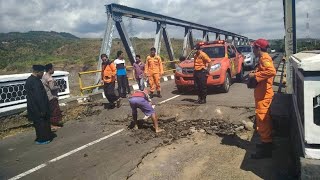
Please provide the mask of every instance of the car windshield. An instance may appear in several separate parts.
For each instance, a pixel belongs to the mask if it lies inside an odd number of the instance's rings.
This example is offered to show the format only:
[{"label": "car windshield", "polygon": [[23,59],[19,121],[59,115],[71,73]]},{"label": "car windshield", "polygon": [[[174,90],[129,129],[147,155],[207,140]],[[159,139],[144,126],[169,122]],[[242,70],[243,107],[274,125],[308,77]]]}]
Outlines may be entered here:
[{"label": "car windshield", "polygon": [[242,47],[237,47],[238,51],[243,52],[251,52],[251,47],[249,46],[240,46]]},{"label": "car windshield", "polygon": [[[225,57],[225,50],[224,46],[217,46],[215,47],[205,47],[201,49],[204,52],[211,58],[221,58]],[[194,55],[196,51],[194,49],[189,55],[187,58],[187,59],[191,59],[194,58]]]}]

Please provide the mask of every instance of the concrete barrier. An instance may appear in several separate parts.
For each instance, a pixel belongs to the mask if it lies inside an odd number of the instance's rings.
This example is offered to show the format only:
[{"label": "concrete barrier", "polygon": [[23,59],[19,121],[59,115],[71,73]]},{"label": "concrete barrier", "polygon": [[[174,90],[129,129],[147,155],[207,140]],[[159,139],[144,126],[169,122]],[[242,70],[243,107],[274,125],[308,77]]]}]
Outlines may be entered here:
[{"label": "concrete barrier", "polygon": [[[0,78],[0,117],[5,116],[19,112],[23,111],[26,107],[26,92],[24,87],[26,80],[31,74],[32,73],[26,73],[24,74],[1,75]],[[59,94],[59,99],[64,99],[69,97],[70,96],[70,92],[68,78],[69,73],[65,71],[56,71],[53,75],[53,77],[56,81],[60,88],[59,91],[58,96]]]}]

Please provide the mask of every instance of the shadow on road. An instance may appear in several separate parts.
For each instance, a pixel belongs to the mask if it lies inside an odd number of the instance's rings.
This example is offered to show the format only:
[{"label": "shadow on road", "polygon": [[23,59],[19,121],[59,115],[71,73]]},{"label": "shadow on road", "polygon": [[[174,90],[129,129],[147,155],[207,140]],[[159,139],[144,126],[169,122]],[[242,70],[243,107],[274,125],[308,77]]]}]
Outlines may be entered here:
[{"label": "shadow on road", "polygon": [[272,176],[272,159],[264,159],[258,160],[252,159],[250,158],[251,154],[255,152],[255,145],[258,141],[259,138],[257,132],[255,132],[251,140],[251,141],[244,140],[239,137],[235,135],[228,135],[230,136],[222,135],[218,135],[223,138],[221,142],[221,144],[231,146],[235,146],[242,149],[246,150],[246,153],[240,167],[242,170],[249,171],[253,173],[263,179],[273,179]]}]

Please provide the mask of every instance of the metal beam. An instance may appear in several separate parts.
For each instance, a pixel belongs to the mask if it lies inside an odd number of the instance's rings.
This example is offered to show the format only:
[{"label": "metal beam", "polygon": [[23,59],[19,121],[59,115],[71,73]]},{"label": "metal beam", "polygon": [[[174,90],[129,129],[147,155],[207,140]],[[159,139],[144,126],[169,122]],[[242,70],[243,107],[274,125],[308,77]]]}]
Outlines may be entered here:
[{"label": "metal beam", "polygon": [[165,25],[163,28],[163,36],[166,47],[170,61],[173,61],[174,59],[174,54],[170,39],[170,38],[167,31]]},{"label": "metal beam", "polygon": [[190,48],[194,48],[194,43],[193,38],[192,29],[189,29],[189,40]]},{"label": "metal beam", "polygon": [[207,31],[203,31],[203,41],[209,41],[209,33]]},{"label": "metal beam", "polygon": [[227,31],[216,28],[203,25],[171,17],[158,14],[141,10],[139,9],[129,7],[120,5],[118,4],[108,4],[110,5],[106,5],[107,12],[108,11],[109,11],[113,13],[118,13],[128,17],[141,19],[151,21],[158,22],[162,22],[168,25],[172,25],[191,28],[192,29],[211,32],[216,33],[239,37],[244,37],[244,36]]},{"label": "metal beam", "polygon": [[163,32],[162,24],[159,22],[157,22],[156,34],[155,39],[154,46],[156,49],[156,53],[159,54],[160,54],[161,44],[161,40]]},{"label": "metal beam", "polygon": [[220,40],[220,34],[216,33],[216,40]]},{"label": "metal beam", "polygon": [[124,46],[127,53],[129,59],[132,65],[135,61],[135,54],[134,49],[131,42],[126,30],[124,24],[122,20],[122,18],[119,14],[119,16],[114,16],[114,20],[117,22],[115,23],[119,34]]},{"label": "metal beam", "polygon": [[189,39],[190,36],[189,35],[190,32],[188,28],[185,28],[184,39],[183,44],[183,48],[182,52],[183,56],[187,56],[187,52]]},{"label": "metal beam", "polygon": [[[106,29],[104,34],[103,41],[101,47],[99,56],[99,60],[97,64],[97,70],[101,70],[102,66],[102,61],[100,57],[101,54],[106,54],[109,58],[112,44],[114,30],[115,28],[115,24],[112,18],[110,13],[107,13],[107,18]],[[96,73],[95,84],[99,84],[99,83],[101,79],[101,75],[100,73]],[[98,88],[97,88],[93,90],[95,91],[94,92],[98,91]]]}]

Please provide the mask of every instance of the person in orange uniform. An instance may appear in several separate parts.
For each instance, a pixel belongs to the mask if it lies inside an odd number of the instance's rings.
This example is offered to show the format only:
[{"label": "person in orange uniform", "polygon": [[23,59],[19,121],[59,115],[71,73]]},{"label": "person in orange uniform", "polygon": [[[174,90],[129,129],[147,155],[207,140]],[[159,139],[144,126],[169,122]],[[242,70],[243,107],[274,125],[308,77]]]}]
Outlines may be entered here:
[{"label": "person in orange uniform", "polygon": [[[113,107],[117,106],[119,108],[121,105],[121,98],[116,95],[114,91],[115,91],[115,86],[116,66],[109,60],[107,55],[105,54],[101,54],[102,66],[101,79],[104,84],[103,88],[104,90],[105,95],[108,100],[110,104],[110,108],[115,108]],[[115,101],[116,103],[116,105],[115,106]]]},{"label": "person in orange uniform", "polygon": [[212,63],[210,57],[204,52],[200,49],[200,45],[198,44],[195,46],[196,52],[194,56],[194,76],[195,88],[199,89],[198,90],[198,100],[194,103],[200,104],[204,104],[206,103],[207,89],[207,75],[209,74],[211,67]]},{"label": "person in orange uniform", "polygon": [[269,45],[268,41],[264,39],[257,39],[253,44],[253,51],[255,56],[259,58],[259,64],[255,71],[254,71],[249,74],[249,78],[253,78],[257,81],[257,85],[254,90],[255,103],[256,121],[256,129],[260,136],[262,144],[257,144],[257,149],[256,153],[251,156],[252,158],[257,159],[268,158],[272,157],[272,124],[269,110],[274,94],[272,86],[273,86],[273,80],[276,74],[276,71],[274,66],[273,61],[269,54],[267,53],[267,49]]},{"label": "person in orange uniform", "polygon": [[156,50],[153,46],[150,50],[150,55],[146,58],[145,69],[145,73],[148,78],[150,86],[150,96],[152,99],[154,95],[154,91],[157,90],[157,96],[160,98],[162,98],[161,94],[160,79],[164,72],[161,57],[156,55]]}]

